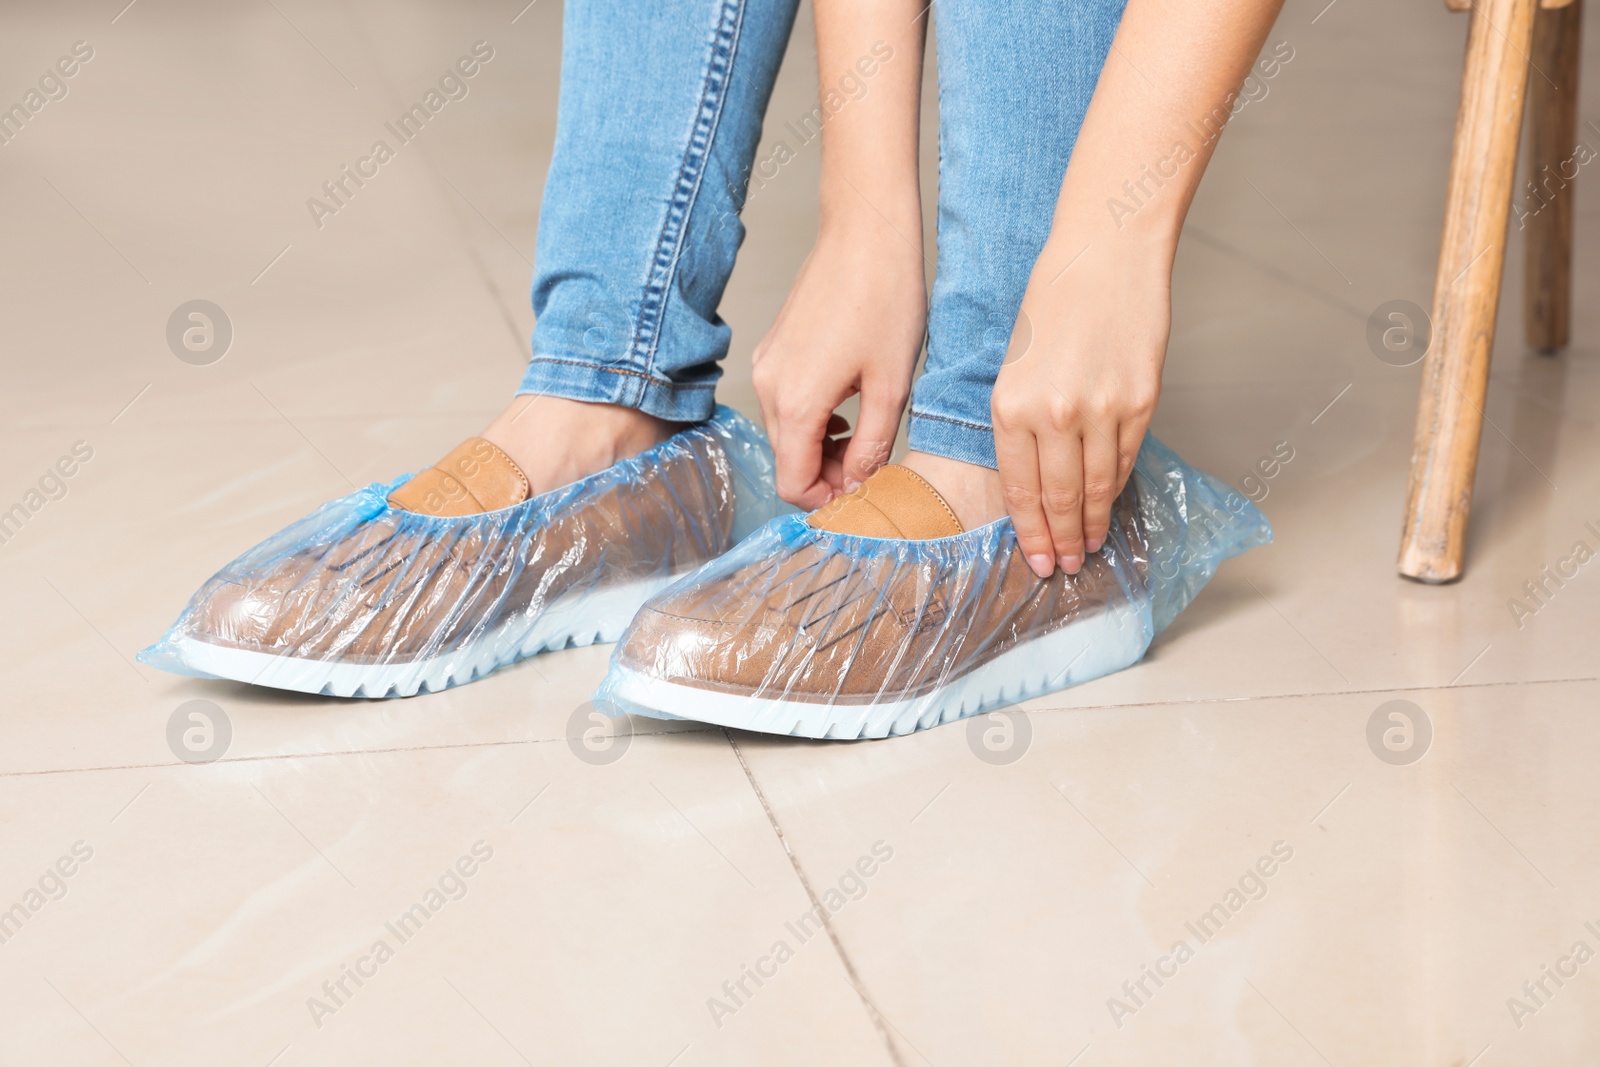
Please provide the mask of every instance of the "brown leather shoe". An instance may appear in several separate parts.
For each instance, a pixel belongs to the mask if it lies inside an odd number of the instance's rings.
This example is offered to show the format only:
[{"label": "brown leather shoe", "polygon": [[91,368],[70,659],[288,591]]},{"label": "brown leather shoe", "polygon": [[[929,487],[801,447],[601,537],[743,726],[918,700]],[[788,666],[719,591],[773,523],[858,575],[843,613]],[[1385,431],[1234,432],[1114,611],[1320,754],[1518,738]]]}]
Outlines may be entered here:
[{"label": "brown leather shoe", "polygon": [[228,566],[205,586],[167,636],[140,658],[175,671],[337,696],[406,696],[468,682],[512,661],[540,651],[615,639],[643,601],[677,576],[724,552],[733,543],[737,509],[770,515],[770,453],[758,430],[733,412],[721,408],[715,420],[685,430],[654,449],[564,488],[530,499],[527,480],[509,457],[485,439],[471,438],[434,467],[389,489],[374,486],[326,506]]},{"label": "brown leather shoe", "polygon": [[1040,579],[1027,566],[1008,520],[966,533],[937,491],[907,468],[891,464],[804,521],[797,517],[776,522],[694,577],[645,605],[619,644],[602,696],[616,707],[776,733],[835,738],[880,737],[923,729],[1120,669],[1139,659],[1151,639],[1144,537],[1133,481],[1116,503],[1110,537],[1077,574]]}]

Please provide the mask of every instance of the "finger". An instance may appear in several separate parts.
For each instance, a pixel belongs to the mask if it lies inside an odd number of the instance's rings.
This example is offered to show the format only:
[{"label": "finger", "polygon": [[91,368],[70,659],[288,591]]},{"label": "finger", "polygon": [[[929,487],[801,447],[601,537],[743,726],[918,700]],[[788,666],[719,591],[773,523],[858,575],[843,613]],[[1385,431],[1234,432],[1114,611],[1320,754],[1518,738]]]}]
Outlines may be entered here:
[{"label": "finger", "polygon": [[1076,431],[1068,430],[1050,434],[1039,441],[1040,481],[1044,512],[1048,522],[1055,559],[1066,573],[1075,574],[1081,568],[1083,560],[1084,457],[1082,440]]},{"label": "finger", "polygon": [[1118,468],[1117,491],[1119,495],[1132,473],[1150,421],[1149,416],[1131,421],[1123,421],[1117,429],[1118,453]]},{"label": "finger", "polygon": [[845,491],[851,491],[888,461],[897,435],[905,401],[905,395],[877,386],[863,387],[857,425],[843,460]]},{"label": "finger", "polygon": [[758,381],[756,391],[762,421],[769,444],[775,456],[779,453],[782,427],[774,402],[770,402],[761,382]]},{"label": "finger", "polygon": [[1047,578],[1054,573],[1055,565],[1049,526],[1041,504],[1037,442],[1032,434],[1019,431],[1003,432],[997,429],[994,437],[1004,498],[1016,532],[1019,546],[1031,569],[1041,578]]},{"label": "finger", "polygon": [[776,463],[776,488],[781,499],[803,509],[814,509],[826,503],[833,494],[831,488],[820,478],[826,417],[798,418],[791,417],[777,419],[777,431],[771,435]]},{"label": "finger", "polygon": [[1117,426],[1099,426],[1091,429],[1083,439],[1083,532],[1086,553],[1097,552],[1103,545],[1109,529],[1111,509],[1120,486],[1116,437]]},{"label": "finger", "polygon": [[827,483],[831,490],[835,495],[848,491],[844,486],[844,474],[843,459],[851,438],[830,437],[824,440],[822,448],[822,462],[820,474],[821,480]]}]

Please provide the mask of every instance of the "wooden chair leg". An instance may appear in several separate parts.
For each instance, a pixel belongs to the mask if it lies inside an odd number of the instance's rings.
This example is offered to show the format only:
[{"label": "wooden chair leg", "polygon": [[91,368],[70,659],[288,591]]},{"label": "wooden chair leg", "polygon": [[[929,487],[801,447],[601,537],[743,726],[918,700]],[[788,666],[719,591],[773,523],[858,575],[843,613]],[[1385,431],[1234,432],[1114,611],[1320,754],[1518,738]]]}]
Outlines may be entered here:
[{"label": "wooden chair leg", "polygon": [[1571,288],[1570,271],[1573,231],[1572,182],[1580,162],[1575,158],[1582,0],[1575,0],[1565,7],[1542,10],[1536,18],[1531,58],[1536,69],[1529,77],[1528,175],[1534,186],[1524,194],[1516,216],[1526,235],[1524,294],[1525,337],[1530,348],[1551,353],[1568,344]]},{"label": "wooden chair leg", "polygon": [[1433,304],[1433,338],[1423,364],[1423,378],[1398,569],[1402,575],[1429,582],[1448,582],[1460,577],[1481,428],[1528,72],[1528,57],[1539,0],[1477,0],[1472,11],[1448,187],[1444,230]]}]

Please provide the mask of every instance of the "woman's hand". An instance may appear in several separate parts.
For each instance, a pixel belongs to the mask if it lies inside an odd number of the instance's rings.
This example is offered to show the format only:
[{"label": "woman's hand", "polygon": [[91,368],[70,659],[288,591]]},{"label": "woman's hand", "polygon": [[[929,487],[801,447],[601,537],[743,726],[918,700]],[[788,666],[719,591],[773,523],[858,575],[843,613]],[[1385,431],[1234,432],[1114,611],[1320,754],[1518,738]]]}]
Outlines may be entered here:
[{"label": "woman's hand", "polygon": [[1226,5],[1197,0],[1129,0],[1067,166],[1049,237],[1030,278],[990,405],[1003,495],[1029,566],[1043,579],[1059,567],[1074,574],[1107,537],[1111,507],[1130,474],[1158,397],[1170,324],[1171,267],[1184,217],[1246,77],[1283,0],[1240,0]]},{"label": "woman's hand", "polygon": [[[755,350],[752,376],[777,461],[777,491],[785,501],[812,510],[863,481],[887,460],[896,436],[925,332],[926,307],[918,162],[919,112],[927,0],[816,0],[814,4],[822,125],[819,236],[769,333]],[[859,393],[860,412],[853,436],[834,408]]]},{"label": "woman's hand", "polygon": [[[840,492],[848,492],[888,460],[899,426],[925,330],[926,296],[922,259],[916,248],[891,232],[885,241],[883,220],[862,218],[835,226],[825,225],[771,329],[755,350],[752,377],[777,462],[777,491],[783,499],[806,510],[821,507]],[[860,412],[853,435],[845,437],[849,424],[833,412],[846,398],[860,393]]]},{"label": "woman's hand", "polygon": [[1047,246],[1033,272],[991,402],[997,456],[1006,504],[1030,567],[1041,577],[1052,575],[1057,565],[1069,575],[1078,572],[1087,554],[1098,551],[1107,536],[1112,505],[1130,474],[1158,398],[1170,322],[1170,250],[1124,240],[1082,250]]}]

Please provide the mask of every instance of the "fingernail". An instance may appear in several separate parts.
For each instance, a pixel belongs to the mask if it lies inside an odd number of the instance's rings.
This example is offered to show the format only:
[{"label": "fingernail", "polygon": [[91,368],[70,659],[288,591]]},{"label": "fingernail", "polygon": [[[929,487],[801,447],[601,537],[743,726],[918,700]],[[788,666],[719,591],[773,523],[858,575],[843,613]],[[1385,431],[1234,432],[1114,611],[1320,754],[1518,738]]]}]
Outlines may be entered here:
[{"label": "fingernail", "polygon": [[844,488],[846,492],[853,492],[859,487],[860,482],[851,478],[846,478],[844,482]]},{"label": "fingernail", "polygon": [[1104,537],[1089,538],[1086,543],[1086,550],[1090,555],[1100,550],[1104,543]]},{"label": "fingernail", "polygon": [[1031,568],[1039,578],[1049,578],[1055,569],[1054,564],[1048,555],[1039,554],[1026,557]]},{"label": "fingernail", "polygon": [[1082,561],[1082,557],[1074,555],[1064,555],[1059,558],[1059,564],[1062,570],[1069,575],[1077,573],[1081,567]]}]

